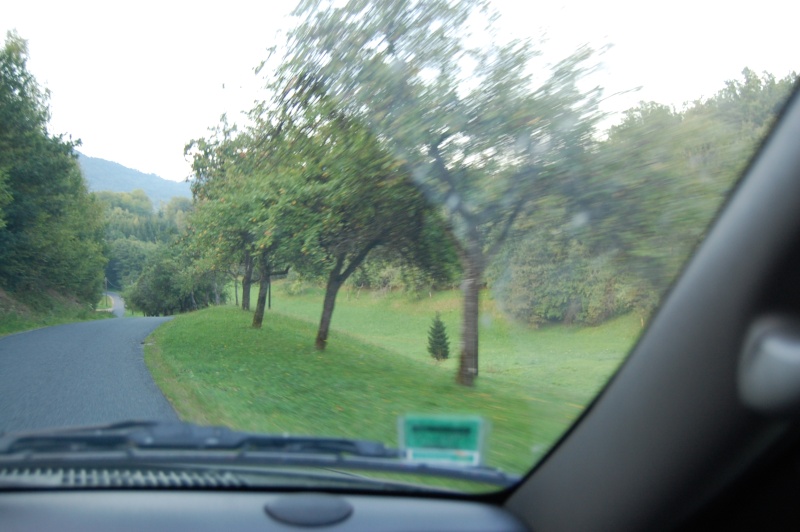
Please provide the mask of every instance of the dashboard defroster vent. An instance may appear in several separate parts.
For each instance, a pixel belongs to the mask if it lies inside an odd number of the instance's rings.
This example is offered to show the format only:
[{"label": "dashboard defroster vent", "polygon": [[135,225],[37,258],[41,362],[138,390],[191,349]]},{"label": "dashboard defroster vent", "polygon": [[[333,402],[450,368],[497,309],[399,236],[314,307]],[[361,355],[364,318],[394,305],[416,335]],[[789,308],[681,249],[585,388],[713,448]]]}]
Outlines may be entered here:
[{"label": "dashboard defroster vent", "polygon": [[99,488],[232,488],[245,486],[243,482],[230,472],[214,472],[183,470],[164,470],[109,468],[1,468],[0,473],[0,483],[5,485],[14,484],[22,486],[28,485],[32,487]]}]

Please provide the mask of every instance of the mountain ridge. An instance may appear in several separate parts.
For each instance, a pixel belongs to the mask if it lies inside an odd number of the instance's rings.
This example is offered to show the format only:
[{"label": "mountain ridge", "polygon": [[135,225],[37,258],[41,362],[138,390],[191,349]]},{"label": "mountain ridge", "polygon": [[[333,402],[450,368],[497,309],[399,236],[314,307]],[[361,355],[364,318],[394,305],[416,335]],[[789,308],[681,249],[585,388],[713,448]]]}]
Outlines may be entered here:
[{"label": "mountain ridge", "polygon": [[147,174],[112,161],[94,157],[90,157],[78,152],[78,162],[88,186],[91,192],[107,191],[114,192],[130,192],[137,189],[143,190],[151,200],[156,210],[161,203],[168,203],[172,197],[191,197],[191,190],[188,182],[178,182],[167,180],[155,174]]}]

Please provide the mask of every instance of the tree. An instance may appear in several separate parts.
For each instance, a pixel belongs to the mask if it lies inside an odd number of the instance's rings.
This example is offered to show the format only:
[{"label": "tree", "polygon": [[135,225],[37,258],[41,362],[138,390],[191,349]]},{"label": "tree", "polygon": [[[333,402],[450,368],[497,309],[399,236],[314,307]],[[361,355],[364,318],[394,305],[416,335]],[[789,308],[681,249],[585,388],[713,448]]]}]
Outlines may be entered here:
[{"label": "tree", "polygon": [[31,293],[49,289],[87,304],[95,304],[101,295],[104,265],[103,212],[101,205],[89,193],[78,166],[74,148],[78,143],[48,133],[48,94],[40,89],[35,79],[27,70],[27,43],[15,33],[9,32],[0,54],[0,287],[19,293]]},{"label": "tree", "polygon": [[178,241],[169,245],[160,244],[150,253],[141,274],[124,292],[125,300],[133,310],[138,310],[149,316],[169,315],[191,311],[214,304],[221,304],[224,296],[218,292],[214,271],[204,268],[205,264],[191,255],[191,250],[186,248],[183,242]]},{"label": "tree", "polygon": [[207,257],[219,271],[231,271],[235,277],[242,273],[242,310],[250,310],[250,295],[256,258],[253,212],[259,209],[247,182],[250,168],[243,168],[246,154],[243,147],[250,140],[244,135],[238,133],[236,127],[228,125],[227,120],[223,115],[220,125],[214,129],[209,139],[202,138],[190,141],[185,148],[185,154],[192,156],[194,175],[192,186],[195,209],[189,222],[190,231],[196,252]]},{"label": "tree", "polygon": [[527,208],[528,200],[563,178],[570,155],[583,150],[590,141],[596,110],[596,92],[582,93],[576,86],[591,52],[584,49],[554,67],[551,77],[536,87],[528,63],[535,53],[529,42],[501,42],[490,32],[490,45],[470,48],[466,37],[474,27],[491,26],[491,16],[481,0],[453,3],[443,0],[334,3],[309,0],[302,2],[295,13],[304,19],[291,35],[290,47],[282,74],[289,82],[283,92],[304,95],[321,87],[343,113],[366,124],[387,149],[404,164],[428,199],[445,210],[459,248],[463,272],[464,305],[458,382],[471,386],[478,373],[478,297],[488,260],[498,251],[515,219]]},{"label": "tree", "polygon": [[340,288],[375,248],[382,247],[400,253],[419,241],[425,218],[425,202],[400,164],[382,149],[376,137],[359,122],[350,119],[337,111],[335,103],[322,92],[312,92],[313,80],[309,78],[303,90],[284,95],[277,103],[277,116],[271,113],[261,117],[261,128],[270,135],[271,150],[263,174],[273,176],[260,178],[261,198],[271,197],[274,203],[269,205],[264,225],[258,229],[259,247],[279,256],[303,273],[314,276],[325,270],[326,291],[315,346],[322,351],[326,347],[335,303]]},{"label": "tree", "polygon": [[792,74],[779,81],[767,73],[760,77],[745,68],[742,79],[725,82],[725,88],[708,99],[696,101],[679,110],[653,102],[643,102],[626,112],[622,122],[611,128],[606,139],[581,158],[572,157],[572,166],[582,165],[585,177],[571,186],[560,186],[556,193],[537,201],[537,207],[517,220],[507,244],[490,272],[495,298],[515,318],[534,324],[556,321],[594,324],[627,311],[638,311],[643,317],[649,314],[703,234],[712,217],[780,108],[796,77]]},{"label": "tree", "polygon": [[449,358],[449,341],[444,323],[441,319],[440,314],[437,312],[430,328],[428,335],[428,352],[435,360],[444,360]]}]

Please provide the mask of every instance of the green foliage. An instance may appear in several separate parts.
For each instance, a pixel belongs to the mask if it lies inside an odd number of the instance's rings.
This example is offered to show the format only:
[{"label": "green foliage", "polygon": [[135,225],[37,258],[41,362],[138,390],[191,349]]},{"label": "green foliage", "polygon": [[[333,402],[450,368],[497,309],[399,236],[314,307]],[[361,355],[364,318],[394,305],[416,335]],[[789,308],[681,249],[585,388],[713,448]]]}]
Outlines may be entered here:
[{"label": "green foliage", "polygon": [[186,225],[186,218],[192,209],[191,201],[186,198],[174,198],[157,211],[153,210],[152,203],[142,190],[135,190],[131,192],[98,192],[94,194],[105,207],[106,229],[106,236],[109,241],[127,238],[133,238],[140,241],[154,243],[160,242],[165,243],[171,242]]},{"label": "green foliage", "polygon": [[428,352],[435,360],[445,360],[449,358],[449,341],[444,322],[441,320],[440,313],[437,312],[429,330],[428,337]]},{"label": "green foliage", "polygon": [[143,190],[139,189],[130,192],[118,192],[100,191],[93,194],[104,204],[109,211],[114,211],[116,210],[125,211],[133,216],[144,217],[151,216],[154,211],[152,202]]},{"label": "green foliage", "polygon": [[[566,158],[570,150],[579,151],[590,139],[596,113],[596,92],[582,93],[576,85],[592,52],[583,49],[555,66],[549,79],[533,80],[527,67],[536,53],[530,42],[503,42],[494,34],[492,21],[483,2],[475,1],[454,4],[438,0],[418,2],[348,3],[302,1],[297,11],[304,19],[295,31],[284,66],[285,91],[310,100],[322,91],[344,115],[365,122],[390,150],[410,168],[415,182],[433,203],[445,209],[455,234],[466,248],[468,239],[478,238],[488,244],[504,235],[504,229],[526,199],[533,197],[547,167]],[[487,39],[476,48],[463,36],[485,25]],[[466,70],[461,61],[478,65]],[[558,172],[547,172],[551,180]]]},{"label": "green foliage", "polygon": [[644,316],[648,315],[654,302],[650,296],[649,287],[643,281],[623,272],[624,264],[620,264],[619,258],[611,254],[593,256],[578,240],[553,238],[545,242],[537,239],[513,238],[509,245],[512,250],[503,256],[507,262],[497,261],[504,266],[496,279],[497,271],[492,271],[492,290],[501,308],[516,319],[528,324],[536,326],[549,322],[576,323],[595,325],[613,317],[635,311]]},{"label": "green foliage", "polygon": [[219,283],[215,272],[192,266],[190,258],[186,256],[178,243],[170,246],[161,244],[149,253],[141,273],[138,277],[123,293],[128,307],[133,310],[142,312],[147,316],[164,316],[187,312],[225,301],[225,293]]},{"label": "green foliage", "polygon": [[[236,275],[243,275],[243,291],[249,295],[248,283],[263,249],[259,249],[256,244],[267,207],[272,204],[269,187],[264,187],[268,193],[264,194],[255,186],[259,181],[266,180],[263,173],[254,174],[252,158],[247,157],[246,147],[251,140],[247,135],[239,134],[235,127],[229,127],[224,117],[221,124],[216,127],[209,138],[193,139],[185,148],[185,154],[191,156],[194,173],[192,184],[195,211],[186,219],[187,231],[186,244],[195,258],[205,264],[207,268]],[[270,257],[262,256],[268,263]]]},{"label": "green foliage", "polygon": [[583,171],[575,174],[579,179],[565,180],[552,196],[539,202],[516,222],[510,241],[490,270],[489,280],[502,307],[518,320],[532,324],[557,322],[594,324],[632,310],[646,317],[678,273],[752,153],[794,83],[794,74],[778,81],[768,74],[760,78],[745,68],[743,81],[729,81],[724,89],[708,100],[695,102],[680,111],[653,102],[645,103],[627,111],[623,121],[610,129],[608,138],[582,159]]},{"label": "green foliage", "polygon": [[115,239],[110,242],[109,255],[110,259],[106,268],[106,274],[109,284],[113,287],[119,288],[128,286],[137,279],[144,269],[148,259],[157,248],[159,244],[139,240],[132,237]]},{"label": "green foliage", "polygon": [[379,248],[356,270],[348,281],[349,286],[358,290],[363,289],[385,293],[395,291],[400,291],[420,297],[428,297],[432,292],[451,288],[457,285],[460,270],[455,253],[445,245],[441,249],[441,261],[428,268],[413,260],[414,256],[399,258]]},{"label": "green foliage", "polygon": [[303,1],[295,12],[302,20],[290,36],[290,46],[280,74],[285,83],[276,89],[301,101],[332,100],[338,113],[366,125],[379,140],[408,170],[417,186],[445,215],[463,265],[465,308],[461,359],[460,382],[471,385],[478,372],[478,289],[489,261],[501,247],[513,223],[532,199],[549,191],[574,174],[571,164],[591,146],[599,91],[580,91],[578,83],[593,52],[583,48],[555,65],[548,79],[533,80],[531,62],[536,53],[530,41],[504,40],[497,35],[493,15],[481,0],[454,3],[438,0],[368,3],[367,2]]},{"label": "green foliage", "polygon": [[193,209],[191,199],[175,197],[154,213],[151,201],[141,189],[129,193],[101,192],[92,194],[104,205],[106,224],[105,229],[109,260],[105,270],[106,278],[112,287],[122,289],[134,282],[143,271],[146,261],[159,244],[172,244],[186,230],[187,220]]},{"label": "green foliage", "polygon": [[19,294],[48,289],[93,305],[100,297],[105,262],[103,236],[103,214],[100,204],[90,196],[77,164],[74,148],[77,144],[46,132],[49,115],[46,92],[41,90],[33,76],[27,70],[27,43],[14,33],[9,33],[0,54],[0,286]]},{"label": "green foliage", "polygon": [[7,334],[49,326],[90,320],[111,318],[115,316],[109,312],[98,312],[87,304],[58,294],[52,291],[16,294],[12,295],[0,289],[0,336]]}]

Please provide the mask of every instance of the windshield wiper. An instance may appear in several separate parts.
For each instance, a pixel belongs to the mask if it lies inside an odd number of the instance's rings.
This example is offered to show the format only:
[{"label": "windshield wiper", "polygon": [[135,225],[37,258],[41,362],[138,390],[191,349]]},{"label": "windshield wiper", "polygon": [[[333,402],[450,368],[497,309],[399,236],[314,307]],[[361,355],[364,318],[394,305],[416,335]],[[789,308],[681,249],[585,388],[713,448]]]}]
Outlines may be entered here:
[{"label": "windshield wiper", "polygon": [[399,451],[388,448],[379,442],[353,439],[286,435],[268,435],[235,431],[224,427],[210,427],[178,422],[134,421],[102,426],[51,431],[3,435],[0,439],[0,454],[9,454],[21,452],[53,452],[68,451],[75,452],[97,450],[227,450],[245,452],[250,451],[296,453],[326,453],[378,458],[396,458]]},{"label": "windshield wiper", "polygon": [[362,470],[452,478],[508,487],[519,481],[519,477],[490,467],[414,462],[403,459],[403,453],[379,442],[353,439],[304,436],[260,434],[234,431],[225,427],[209,427],[177,422],[133,421],[102,426],[0,435],[0,466],[15,466],[36,463],[77,463],[86,464],[109,463],[124,464],[133,462],[171,466],[178,464],[198,466],[205,465],[258,467],[265,466],[308,467],[335,470]]}]

